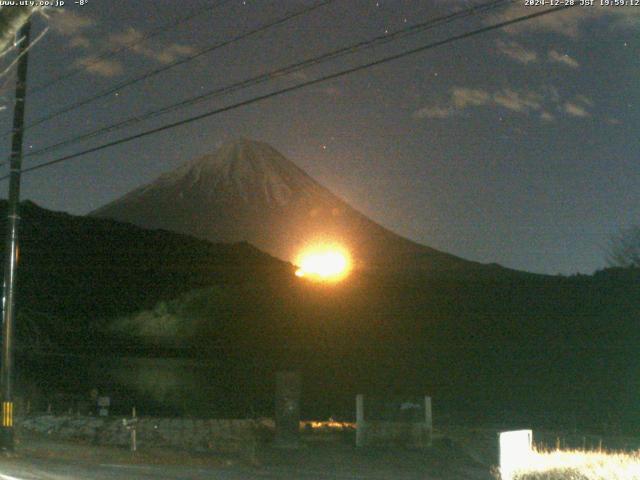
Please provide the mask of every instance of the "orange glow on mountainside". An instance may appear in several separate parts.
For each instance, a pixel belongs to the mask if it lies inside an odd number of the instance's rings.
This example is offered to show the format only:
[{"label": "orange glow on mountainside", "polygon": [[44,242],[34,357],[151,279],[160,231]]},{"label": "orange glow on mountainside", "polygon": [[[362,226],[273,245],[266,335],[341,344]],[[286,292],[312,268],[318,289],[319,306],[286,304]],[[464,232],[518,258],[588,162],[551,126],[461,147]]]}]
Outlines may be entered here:
[{"label": "orange glow on mountainside", "polygon": [[351,268],[351,261],[348,252],[340,246],[332,245],[322,245],[305,249],[298,257],[296,263],[299,268],[295,273],[298,277],[310,278],[314,280],[325,281],[338,281],[344,279],[348,274]]}]

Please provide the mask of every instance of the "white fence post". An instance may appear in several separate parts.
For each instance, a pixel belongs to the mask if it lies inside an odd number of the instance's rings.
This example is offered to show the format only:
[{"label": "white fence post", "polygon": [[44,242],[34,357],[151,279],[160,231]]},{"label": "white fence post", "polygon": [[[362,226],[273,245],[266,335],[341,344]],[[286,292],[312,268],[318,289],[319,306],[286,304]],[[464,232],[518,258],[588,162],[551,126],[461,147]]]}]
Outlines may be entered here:
[{"label": "white fence post", "polygon": [[364,397],[361,393],[356,396],[356,446],[361,447],[365,445],[365,432],[364,407]]},{"label": "white fence post", "polygon": [[432,410],[432,401],[430,396],[425,396],[424,409],[425,407],[425,419],[427,439],[427,446],[432,446],[433,423]]}]

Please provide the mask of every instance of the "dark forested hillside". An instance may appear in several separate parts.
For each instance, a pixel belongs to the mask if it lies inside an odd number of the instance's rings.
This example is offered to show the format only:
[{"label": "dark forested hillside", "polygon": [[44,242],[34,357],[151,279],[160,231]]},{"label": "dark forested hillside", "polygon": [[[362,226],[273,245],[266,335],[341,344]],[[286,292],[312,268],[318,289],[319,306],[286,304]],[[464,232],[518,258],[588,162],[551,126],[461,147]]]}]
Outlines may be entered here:
[{"label": "dark forested hillside", "polygon": [[304,373],[306,390],[314,407],[327,416],[352,408],[353,395],[359,392],[432,392],[441,411],[454,410],[457,416],[512,418],[515,412],[528,417],[568,420],[568,411],[591,424],[635,413],[631,406],[638,391],[636,378],[640,372],[640,363],[633,354],[639,338],[640,292],[635,286],[640,279],[638,271],[610,270],[589,277],[449,278],[416,279],[401,276],[355,274],[339,287],[320,287],[291,278],[281,283],[239,285],[201,289],[132,316],[121,317],[111,325],[114,330],[149,346],[187,344],[192,356],[213,360],[234,387],[251,391],[278,368],[298,368]]},{"label": "dark forested hillside", "polygon": [[[18,312],[47,323],[46,330],[59,339],[67,338],[74,329],[86,327],[93,328],[105,319],[153,306],[157,302],[206,285],[243,282],[248,278],[262,277],[265,281],[272,275],[288,275],[292,266],[268,256],[246,243],[232,244],[214,244],[171,232],[145,230],[132,225],[109,220],[75,216],[43,209],[30,202],[24,202],[21,208],[19,272],[18,276]],[[5,232],[6,201],[0,204],[0,231]]]},{"label": "dark forested hillside", "polygon": [[[591,276],[560,277],[542,276],[504,270],[428,275],[417,272],[354,272],[340,284],[324,285],[296,277],[292,266],[274,259],[247,244],[218,245],[163,231],[147,231],[131,225],[46,211],[32,204],[24,204],[19,276],[18,321],[23,374],[47,385],[47,389],[86,390],[88,382],[100,382],[145,406],[148,411],[218,415],[268,414],[272,407],[271,390],[274,371],[284,368],[300,369],[303,375],[306,416],[348,415],[357,392],[416,392],[432,394],[438,414],[475,419],[565,419],[570,411],[577,421],[596,425],[614,421],[627,426],[637,424],[635,403],[639,392],[640,362],[635,352],[640,335],[640,273],[633,269],[610,269]],[[108,355],[111,360],[78,361],[64,357],[75,352]],[[60,360],[43,359],[38,342],[45,336],[50,341],[45,350],[62,355]],[[50,369],[66,372],[52,384]]]}]

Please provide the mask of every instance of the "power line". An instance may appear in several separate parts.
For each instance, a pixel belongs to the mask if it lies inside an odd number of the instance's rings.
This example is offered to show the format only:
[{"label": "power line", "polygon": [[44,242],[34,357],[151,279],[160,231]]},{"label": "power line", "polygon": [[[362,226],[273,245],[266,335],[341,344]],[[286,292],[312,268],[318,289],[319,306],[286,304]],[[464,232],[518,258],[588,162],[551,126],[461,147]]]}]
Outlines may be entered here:
[{"label": "power line", "polygon": [[[89,67],[114,56],[124,51],[133,49],[139,45],[153,38],[192,20],[206,12],[212,12],[224,6],[234,0],[223,0],[214,5],[210,5],[193,11],[187,15],[174,21],[165,24],[149,31],[135,41],[122,45],[117,48],[105,51],[97,56],[92,58],[92,61],[85,63],[83,67]],[[77,65],[75,68],[35,87],[29,91],[29,94],[36,94],[46,90],[62,81],[76,76],[81,70]]]},{"label": "power line", "polygon": [[330,51],[320,56],[309,58],[246,80],[212,90],[165,107],[150,111],[142,115],[138,115],[56,143],[28,153],[25,157],[37,156],[80,141],[136,124],[149,119],[187,106],[191,106],[208,99],[213,98],[252,86],[260,84],[279,77],[347,55],[353,54],[365,49],[391,42],[439,26],[470,16],[485,12],[507,4],[513,3],[515,0],[498,0],[459,11],[405,28],[391,33],[378,36],[368,40]]},{"label": "power line", "polygon": [[[305,15],[321,7],[334,2],[336,0],[324,0],[319,3],[314,5],[286,15],[277,20],[263,25],[242,34],[235,36],[228,40],[223,41],[199,50],[193,54],[158,68],[152,70],[144,74],[125,81],[101,93],[91,97],[86,98],[41,118],[25,126],[25,130],[27,130],[59,116],[117,92],[137,83],[141,82],[175,67],[189,62],[206,54],[277,26],[297,17]],[[5,131],[4,135],[11,133],[10,131]]]},{"label": "power line", "polygon": [[[125,355],[117,358],[153,358],[164,359],[179,358],[185,360],[192,360],[199,363],[197,357],[171,357],[167,354],[197,354],[203,347],[180,345],[149,345],[141,346],[127,345],[105,346],[104,343],[84,345],[92,349],[73,349],[69,351],[63,351],[62,347],[54,345],[50,347],[17,347],[16,352],[23,354],[45,356],[76,357],[90,357],[94,358],[113,357],[114,348],[119,355]],[[506,347],[501,346],[502,350],[497,353],[506,354],[516,351],[521,352],[531,350],[536,354],[543,356],[549,353],[584,352],[606,352],[611,355],[618,351],[619,356],[635,349],[634,345],[619,344],[597,345],[551,345],[543,355],[538,345],[518,345],[514,344]],[[460,350],[478,353],[487,353],[496,354],[494,347],[485,345],[441,342],[437,346],[437,355],[460,355]],[[305,353],[311,345],[279,345],[279,350],[284,351]],[[230,352],[243,350],[231,344],[219,345],[207,345],[206,350],[225,351]],[[353,346],[353,352],[366,353],[376,351],[376,348]],[[150,353],[156,357],[149,357]],[[132,356],[136,354],[140,357]]]},{"label": "power line", "polygon": [[[310,86],[338,78],[379,65],[464,39],[536,18],[572,7],[572,5],[565,5],[522,16],[451,37],[392,55],[358,66],[327,75],[292,86],[278,90],[230,105],[212,110],[192,117],[158,127],[133,135],[116,140],[72,154],[68,155],[34,166],[22,170],[24,173],[40,169],[121,144],[190,123],[241,107],[298,90]],[[8,175],[0,177],[0,181],[7,179]]]},{"label": "power line", "polygon": [[[346,70],[305,82],[228,106],[213,110],[200,115],[159,127],[134,135],[117,140],[74,154],[69,155],[38,165],[24,169],[25,172],[34,170],[74,158],[85,154],[90,153],[146,136],[221,113],[269,98],[300,89],[315,84],[333,79],[384,63],[459,40],[524,21],[571,7],[563,6],[523,16],[449,38],[410,50]],[[7,177],[0,177],[1,181]]]}]

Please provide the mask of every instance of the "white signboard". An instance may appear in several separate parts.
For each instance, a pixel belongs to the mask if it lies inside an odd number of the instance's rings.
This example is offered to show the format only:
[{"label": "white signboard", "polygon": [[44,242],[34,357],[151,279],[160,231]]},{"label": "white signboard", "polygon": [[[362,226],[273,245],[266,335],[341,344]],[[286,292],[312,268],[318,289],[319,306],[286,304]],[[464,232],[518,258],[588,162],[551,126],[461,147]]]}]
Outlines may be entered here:
[{"label": "white signboard", "polygon": [[514,431],[501,432],[499,435],[499,456],[501,480],[512,480],[514,472],[519,468],[525,467],[530,461],[532,453],[532,430],[520,430]]}]

